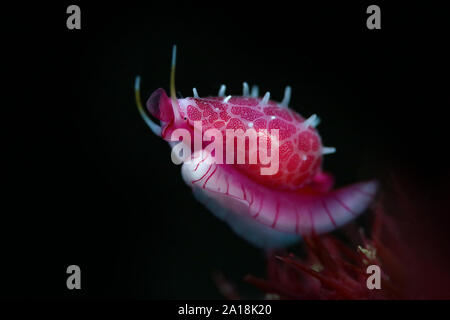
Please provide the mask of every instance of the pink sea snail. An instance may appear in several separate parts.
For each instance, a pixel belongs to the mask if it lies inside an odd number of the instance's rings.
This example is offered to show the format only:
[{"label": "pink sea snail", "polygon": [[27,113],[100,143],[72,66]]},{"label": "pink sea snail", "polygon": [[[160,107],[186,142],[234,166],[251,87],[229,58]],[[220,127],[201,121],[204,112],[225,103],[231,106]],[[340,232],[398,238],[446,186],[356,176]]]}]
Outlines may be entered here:
[{"label": "pink sea snail", "polygon": [[315,114],[306,119],[288,107],[292,88],[287,87],[282,102],[276,102],[270,99],[270,93],[266,93],[263,97],[259,97],[257,85],[250,88],[244,81],[242,96],[225,96],[225,85],[221,86],[218,96],[200,98],[194,87],[192,97],[180,99],[175,96],[175,87],[174,83],[176,47],[174,46],[172,59],[171,80],[171,98],[161,88],[156,90],[147,101],[147,109],[153,117],[159,119],[159,125],[149,117],[142,106],[139,96],[140,78],[137,76],[135,90],[139,112],[151,130],[174,146],[170,134],[179,127],[195,132],[194,123],[201,123],[203,132],[214,127],[225,135],[226,129],[253,129],[257,132],[278,129],[279,169],[275,175],[260,175],[259,164],[221,164],[203,160],[209,157],[205,142],[199,150],[193,150],[193,160],[182,163],[182,176],[187,185],[191,187],[196,198],[218,217],[226,222],[239,235],[256,246],[267,249],[290,245],[301,239],[302,235],[320,234],[336,229],[355,218],[369,206],[377,190],[377,183],[373,181],[361,182],[338,189],[333,189],[334,179],[330,174],[322,171],[322,158],[324,154],[333,153],[335,149],[322,146],[321,138],[315,128],[320,121]]}]

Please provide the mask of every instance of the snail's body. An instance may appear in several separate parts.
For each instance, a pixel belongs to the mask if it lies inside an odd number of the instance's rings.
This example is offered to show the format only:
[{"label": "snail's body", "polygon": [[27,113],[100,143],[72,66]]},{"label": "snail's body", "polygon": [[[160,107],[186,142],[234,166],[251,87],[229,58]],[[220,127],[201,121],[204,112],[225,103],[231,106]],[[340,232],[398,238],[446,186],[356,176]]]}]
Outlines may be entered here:
[{"label": "snail's body", "polygon": [[198,129],[195,123],[201,123],[201,136],[209,129],[217,129],[226,138],[227,130],[254,130],[263,135],[273,129],[278,129],[278,139],[272,139],[270,135],[266,135],[270,145],[276,143],[279,150],[279,168],[274,175],[261,175],[262,163],[229,164],[203,160],[213,157],[206,144],[202,144],[200,149],[193,149],[193,160],[182,163],[182,178],[193,190],[195,197],[217,216],[227,222],[235,232],[257,246],[267,248],[285,246],[298,240],[303,235],[318,234],[335,229],[351,220],[366,209],[376,191],[376,182],[365,182],[334,190],[332,176],[322,171],[321,167],[323,154],[334,152],[334,148],[323,147],[320,136],[315,128],[319,121],[315,115],[306,119],[288,107],[291,88],[286,88],[284,101],[278,103],[271,100],[268,93],[262,98],[258,97],[257,86],[250,91],[245,82],[242,96],[225,96],[225,86],[221,88],[217,97],[198,98],[198,92],[194,88],[194,97],[179,99],[175,97],[173,88],[171,98],[166,95],[163,89],[159,89],[152,94],[147,103],[147,108],[150,113],[161,121],[161,127],[154,123],[141,111],[142,115],[154,132],[166,140],[171,142],[171,134],[177,129],[182,128],[193,132]]}]

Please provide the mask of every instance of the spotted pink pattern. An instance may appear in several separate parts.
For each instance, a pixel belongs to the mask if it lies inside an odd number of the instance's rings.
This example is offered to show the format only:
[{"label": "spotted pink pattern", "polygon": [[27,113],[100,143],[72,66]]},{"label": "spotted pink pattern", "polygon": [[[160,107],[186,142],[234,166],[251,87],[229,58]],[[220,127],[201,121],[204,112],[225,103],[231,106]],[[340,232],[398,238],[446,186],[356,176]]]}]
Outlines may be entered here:
[{"label": "spotted pink pattern", "polygon": [[297,189],[312,181],[315,175],[321,170],[322,154],[322,148],[320,136],[316,130],[310,126],[306,127],[303,123],[305,119],[294,111],[280,105],[273,101],[263,104],[262,99],[250,97],[233,97],[225,104],[222,97],[209,97],[205,98],[187,98],[178,100],[182,115],[192,126],[195,121],[201,121],[203,131],[213,128],[218,129],[225,135],[225,129],[244,130],[252,128],[257,131],[275,129],[279,129],[279,148],[280,166],[277,174],[270,176],[261,176],[260,171],[261,164],[243,164],[235,165],[238,170],[259,183],[280,189]]}]

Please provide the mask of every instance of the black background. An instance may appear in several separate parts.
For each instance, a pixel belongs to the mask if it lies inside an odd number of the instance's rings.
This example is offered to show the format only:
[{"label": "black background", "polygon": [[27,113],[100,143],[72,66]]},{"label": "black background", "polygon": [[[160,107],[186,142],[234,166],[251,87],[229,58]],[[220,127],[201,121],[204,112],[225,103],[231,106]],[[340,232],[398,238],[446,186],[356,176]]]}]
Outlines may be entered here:
[{"label": "black background", "polygon": [[[366,25],[368,3],[352,4],[265,4],[261,3],[212,6],[120,2],[115,3],[63,2],[53,4],[22,5],[8,11],[8,39],[6,67],[12,69],[5,106],[5,164],[2,221],[1,297],[202,299],[222,298],[210,276],[215,270],[222,271],[239,289],[244,296],[257,297],[258,292],[241,281],[246,273],[264,276],[264,255],[233,234],[228,228],[194,200],[188,187],[182,181],[179,168],[171,163],[168,145],[151,133],[140,118],[135,106],[133,89],[135,75],[142,75],[141,92],[145,100],[158,86],[168,90],[171,46],[178,45],[176,90],[188,97],[195,86],[201,95],[215,95],[220,85],[225,82],[228,94],[240,94],[243,81],[259,85],[262,91],[270,90],[273,98],[281,100],[285,84],[293,87],[291,107],[306,116],[316,113],[323,119],[319,129],[325,145],[337,147],[338,153],[326,157],[325,169],[335,174],[338,186],[355,181],[376,177],[382,182],[395,170],[406,170],[418,181],[426,196],[449,194],[439,186],[448,176],[448,129],[446,111],[449,105],[448,78],[449,73],[445,9],[438,6],[406,3],[397,7],[381,3],[382,30],[367,30]],[[82,272],[82,291],[69,291],[66,287],[66,267],[72,264],[80,265]],[[66,29],[66,7],[71,4],[81,5],[82,30]]]}]

